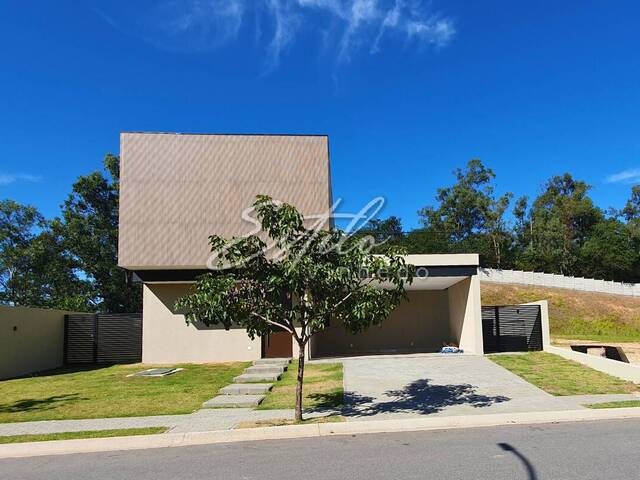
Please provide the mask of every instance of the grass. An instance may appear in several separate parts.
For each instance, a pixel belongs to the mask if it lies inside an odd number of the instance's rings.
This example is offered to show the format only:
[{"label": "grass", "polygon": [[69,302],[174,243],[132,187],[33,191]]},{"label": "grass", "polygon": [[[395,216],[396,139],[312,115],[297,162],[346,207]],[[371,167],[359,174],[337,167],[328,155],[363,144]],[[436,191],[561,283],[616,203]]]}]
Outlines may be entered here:
[{"label": "grass", "polygon": [[[343,374],[342,365],[338,363],[305,364],[305,372],[303,394],[303,408],[337,408],[343,404]],[[298,363],[295,361],[290,364],[288,369],[274,386],[272,390],[258,408],[263,409],[290,409],[295,408],[295,394],[297,369]]]},{"label": "grass", "polygon": [[481,285],[483,305],[497,305],[525,303],[538,300],[547,299],[549,303],[550,330],[553,337],[580,340],[591,340],[601,342],[640,342],[640,298],[564,289],[504,284],[496,284],[484,282]]},{"label": "grass", "polygon": [[0,423],[30,421],[141,416],[189,413],[199,408],[204,401],[213,397],[220,388],[232,382],[233,377],[240,374],[249,363],[239,362],[198,365],[175,365],[185,369],[170,376],[157,378],[127,377],[127,375],[146,369],[149,365],[120,365],[81,370],[58,370],[27,378],[0,381]]},{"label": "grass", "polygon": [[314,418],[304,419],[301,421],[297,421],[290,419],[280,419],[262,420],[250,422],[241,422],[234,428],[239,429],[267,427],[290,425],[310,424],[323,423],[333,423],[345,421],[344,417],[337,415],[331,415],[333,416],[318,417]]},{"label": "grass", "polygon": [[146,428],[120,429],[107,430],[89,431],[69,432],[45,434],[32,434],[8,436],[0,436],[0,444],[31,442],[62,440],[111,437],[122,436],[145,435],[164,433],[168,427],[148,427]]},{"label": "grass", "polygon": [[627,401],[621,401],[601,403],[585,405],[587,407],[593,409],[618,408],[623,408],[640,407],[640,400],[631,400]]},{"label": "grass", "polygon": [[595,370],[580,364],[546,352],[532,352],[518,355],[492,355],[488,356],[492,361],[518,375],[530,383],[553,395],[559,396],[570,395],[631,393],[640,390],[639,386]]}]

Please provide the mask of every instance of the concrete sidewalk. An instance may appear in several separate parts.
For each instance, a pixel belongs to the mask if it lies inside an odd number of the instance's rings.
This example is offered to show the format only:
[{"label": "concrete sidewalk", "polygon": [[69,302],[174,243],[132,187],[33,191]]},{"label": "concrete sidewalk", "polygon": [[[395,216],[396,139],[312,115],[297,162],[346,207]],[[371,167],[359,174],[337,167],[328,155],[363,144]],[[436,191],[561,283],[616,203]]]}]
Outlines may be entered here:
[{"label": "concrete sidewalk", "polygon": [[[169,433],[180,433],[225,430],[231,429],[241,422],[247,422],[272,419],[294,419],[294,410],[254,410],[247,408],[224,408],[222,409],[206,409],[197,411],[192,414],[139,417],[108,418],[73,420],[57,420],[11,423],[0,424],[0,436],[31,434],[43,434],[84,431],[139,428],[152,427],[169,427]],[[316,412],[312,413],[305,413],[306,417],[322,416],[328,414],[325,412]]]},{"label": "concrete sidewalk", "polygon": [[490,414],[485,415],[418,418],[395,420],[382,420],[336,423],[325,423],[204,432],[197,432],[180,434],[176,433],[153,435],[39,442],[0,445],[0,458],[13,458],[84,453],[174,447],[222,443],[344,435],[442,430],[509,425],[606,420],[633,418],[640,418],[640,408],[592,410],[587,409],[570,411]]}]

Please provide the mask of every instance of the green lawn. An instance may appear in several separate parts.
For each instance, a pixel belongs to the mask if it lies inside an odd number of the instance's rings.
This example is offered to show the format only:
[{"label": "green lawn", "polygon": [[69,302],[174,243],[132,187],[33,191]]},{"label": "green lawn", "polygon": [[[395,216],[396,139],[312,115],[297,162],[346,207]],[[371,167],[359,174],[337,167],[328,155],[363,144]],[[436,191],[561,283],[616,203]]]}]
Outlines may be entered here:
[{"label": "green lawn", "polygon": [[639,386],[595,370],[583,365],[546,352],[531,352],[526,354],[508,355],[492,355],[488,356],[492,361],[518,375],[524,379],[551,394],[559,396],[566,395],[602,394],[630,393],[640,390]]},{"label": "green lawn", "polygon": [[228,384],[249,365],[245,362],[197,365],[175,365],[185,369],[170,376],[153,378],[127,377],[128,374],[147,369],[149,365],[120,365],[84,370],[59,370],[28,378],[0,381],[0,423],[49,420],[141,416],[189,413],[199,408],[203,402],[213,397],[219,389]]},{"label": "green lawn", "polygon": [[148,427],[146,428],[120,429],[91,431],[69,432],[46,434],[33,434],[9,436],[0,436],[0,444],[46,441],[78,439],[111,437],[122,436],[145,435],[164,433],[168,427]]},{"label": "green lawn", "polygon": [[[342,364],[338,363],[306,364],[303,394],[303,407],[308,408],[312,407],[319,408],[337,408],[343,404],[343,375]],[[272,390],[258,408],[263,409],[290,409],[295,408],[295,396],[297,360],[290,364],[288,369],[274,386]]]},{"label": "green lawn", "polygon": [[630,400],[628,401],[620,401],[585,405],[586,407],[594,409],[617,408],[623,408],[640,407],[640,400]]}]

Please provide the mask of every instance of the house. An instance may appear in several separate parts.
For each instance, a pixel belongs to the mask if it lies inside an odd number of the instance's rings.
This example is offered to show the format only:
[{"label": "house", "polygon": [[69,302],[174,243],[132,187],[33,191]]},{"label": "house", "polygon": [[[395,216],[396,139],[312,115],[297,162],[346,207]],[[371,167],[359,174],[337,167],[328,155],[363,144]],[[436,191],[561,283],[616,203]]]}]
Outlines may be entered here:
[{"label": "house", "polygon": [[[220,327],[187,326],[182,315],[173,310],[176,299],[188,292],[196,276],[206,271],[209,254],[208,236],[213,233],[227,237],[248,234],[256,227],[246,209],[251,206],[257,194],[265,194],[294,205],[306,216],[326,213],[331,209],[332,199],[328,137],[312,135],[214,135],[155,133],[122,133],[121,140],[119,266],[132,272],[143,285],[143,361],[149,363],[202,362],[248,360],[264,357],[297,355],[295,343],[288,333],[280,333],[252,341],[241,327],[227,331]],[[459,255],[409,255],[407,261],[421,268],[421,274],[408,289],[409,301],[401,304],[384,323],[358,335],[351,335],[335,324],[312,339],[307,354],[311,358],[326,356],[385,353],[434,352],[446,342],[458,344],[468,353],[483,353],[483,343],[477,254]]]}]

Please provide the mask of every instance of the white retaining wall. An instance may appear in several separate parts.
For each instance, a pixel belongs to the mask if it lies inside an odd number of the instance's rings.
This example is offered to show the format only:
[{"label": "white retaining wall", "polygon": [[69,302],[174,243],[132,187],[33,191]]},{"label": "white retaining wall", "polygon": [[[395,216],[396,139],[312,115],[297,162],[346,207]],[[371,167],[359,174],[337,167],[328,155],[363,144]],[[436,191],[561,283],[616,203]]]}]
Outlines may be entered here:
[{"label": "white retaining wall", "polygon": [[532,272],[483,268],[479,268],[479,277],[481,281],[489,282],[517,284],[547,287],[563,288],[582,291],[586,291],[619,295],[640,297],[640,284],[636,284],[567,276],[555,274],[548,274],[540,272]]}]

